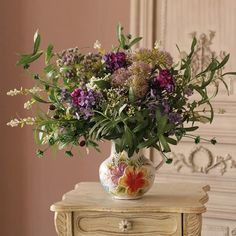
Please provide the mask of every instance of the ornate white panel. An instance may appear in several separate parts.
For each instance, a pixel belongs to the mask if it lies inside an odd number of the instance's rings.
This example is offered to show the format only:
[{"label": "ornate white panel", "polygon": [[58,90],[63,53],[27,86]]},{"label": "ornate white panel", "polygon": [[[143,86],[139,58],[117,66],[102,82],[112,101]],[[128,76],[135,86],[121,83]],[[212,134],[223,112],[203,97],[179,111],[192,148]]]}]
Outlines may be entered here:
[{"label": "ornate white panel", "polygon": [[[208,204],[208,211],[205,216],[203,231],[203,235],[216,236],[227,235],[231,236],[236,235],[236,77],[227,77],[227,83],[229,87],[229,96],[221,86],[218,97],[214,100],[213,105],[216,114],[213,124],[201,126],[195,133],[207,138],[216,137],[218,143],[214,146],[204,142],[199,145],[195,145],[191,140],[185,139],[177,147],[173,147],[173,152],[171,155],[174,160],[173,165],[167,165],[161,169],[156,178],[156,182],[207,182],[211,187],[211,191],[209,194],[210,200]],[[133,35],[140,35],[144,37],[144,41],[138,46],[143,47],[152,47],[157,40],[161,40],[163,48],[171,53],[176,58],[179,56],[176,47],[176,42],[182,51],[189,51],[192,36],[197,36],[199,49],[196,58],[196,68],[204,67],[204,63],[210,58],[212,54],[221,56],[223,51],[231,53],[230,62],[225,69],[228,71],[236,71],[236,49],[235,45],[236,33],[236,13],[235,15],[236,4],[236,0],[131,0],[131,31]],[[154,150],[149,150],[150,157],[153,161],[157,161],[159,154]]]}]

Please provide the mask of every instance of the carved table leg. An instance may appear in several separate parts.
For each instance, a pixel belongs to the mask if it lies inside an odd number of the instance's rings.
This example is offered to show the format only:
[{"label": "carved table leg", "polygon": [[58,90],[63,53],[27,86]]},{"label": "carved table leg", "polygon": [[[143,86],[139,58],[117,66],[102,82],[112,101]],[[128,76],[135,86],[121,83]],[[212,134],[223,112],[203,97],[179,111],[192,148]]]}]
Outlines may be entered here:
[{"label": "carved table leg", "polygon": [[186,236],[201,236],[202,220],[202,215],[200,214],[184,214],[183,219],[183,231],[184,229],[183,235]]},{"label": "carved table leg", "polygon": [[59,235],[57,236],[71,236],[73,235],[72,228],[72,213],[70,212],[55,212],[54,218],[54,222],[57,234]]}]

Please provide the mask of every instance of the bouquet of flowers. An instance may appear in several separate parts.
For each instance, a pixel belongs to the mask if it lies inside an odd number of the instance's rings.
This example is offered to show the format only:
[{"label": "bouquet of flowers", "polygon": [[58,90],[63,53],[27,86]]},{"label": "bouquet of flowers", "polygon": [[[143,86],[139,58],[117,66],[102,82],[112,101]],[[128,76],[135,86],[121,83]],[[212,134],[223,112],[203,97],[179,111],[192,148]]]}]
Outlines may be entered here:
[{"label": "bouquet of flowers", "polygon": [[[77,47],[66,50],[60,53],[53,52],[53,46],[49,45],[45,51],[40,50],[40,35],[36,32],[34,38],[33,53],[21,55],[17,64],[22,65],[25,70],[29,71],[35,82],[35,86],[29,89],[11,90],[7,95],[15,95],[20,94],[30,96],[30,100],[25,103],[24,107],[33,111],[33,117],[12,119],[7,125],[14,126],[34,125],[35,141],[41,145],[48,145],[43,149],[37,150],[37,155],[42,156],[49,147],[55,146],[61,149],[65,149],[66,156],[73,156],[73,147],[78,146],[94,147],[98,149],[98,140],[113,140],[117,152],[127,151],[129,157],[143,148],[153,147],[164,154],[171,151],[170,145],[176,145],[184,136],[193,139],[196,143],[200,142],[200,137],[191,133],[198,129],[197,122],[212,122],[214,115],[211,100],[217,95],[219,83],[224,84],[227,90],[227,85],[224,80],[224,76],[235,72],[223,73],[223,69],[229,58],[229,54],[220,61],[213,57],[207,68],[193,76],[191,66],[197,40],[193,38],[190,53],[176,63],[174,63],[171,55],[167,52],[162,50],[156,45],[151,49],[142,49],[131,50],[132,46],[140,41],[141,37],[134,38],[130,35],[125,35],[122,26],[118,25],[117,30],[118,46],[107,52],[101,48],[101,44],[97,40],[94,45],[96,53],[83,54]],[[30,65],[43,56],[45,60],[45,66],[41,74],[30,72]],[[37,110],[32,108],[37,102],[45,106],[42,107],[37,106]],[[215,87],[214,93],[208,91],[208,86]],[[212,138],[209,142],[215,145],[216,139]],[[172,162],[167,157],[166,162]]]}]

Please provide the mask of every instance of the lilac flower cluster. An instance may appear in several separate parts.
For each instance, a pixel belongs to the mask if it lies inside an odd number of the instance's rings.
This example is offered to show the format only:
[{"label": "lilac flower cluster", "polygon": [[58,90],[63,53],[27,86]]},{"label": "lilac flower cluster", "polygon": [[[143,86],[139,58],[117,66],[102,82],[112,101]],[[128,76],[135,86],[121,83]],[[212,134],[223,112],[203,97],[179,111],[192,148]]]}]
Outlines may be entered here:
[{"label": "lilac flower cluster", "polygon": [[174,89],[174,82],[173,77],[168,69],[165,69],[160,71],[158,76],[156,77],[154,81],[157,83],[160,88],[167,91],[168,92],[172,92]]},{"label": "lilac flower cluster", "polygon": [[[73,48],[63,51],[60,56],[60,59],[57,60],[57,65],[58,67],[69,66],[73,66],[73,65],[78,63],[81,57],[81,53],[80,55],[79,50],[76,46],[76,48]],[[76,72],[75,70],[70,68],[64,71],[64,74],[66,78],[74,78],[76,76]]]},{"label": "lilac flower cluster", "polygon": [[77,47],[75,48],[73,48],[63,51],[61,55],[59,60],[57,60],[57,65],[60,67],[64,65],[66,66],[76,64],[74,63],[78,63],[80,57],[79,50]]},{"label": "lilac flower cluster", "polygon": [[107,70],[111,73],[112,73],[118,69],[121,68],[126,67],[127,64],[126,55],[124,52],[110,52],[104,56],[104,62],[105,60]]},{"label": "lilac flower cluster", "polygon": [[72,99],[72,106],[75,108],[76,112],[76,114],[75,112],[77,118],[80,119],[81,116],[86,120],[93,115],[92,109],[96,107],[97,104],[102,97],[102,94],[95,91],[91,89],[89,90],[84,90],[80,88],[77,88],[70,94]]},{"label": "lilac flower cluster", "polygon": [[181,114],[174,112],[172,112],[168,114],[168,116],[169,122],[175,125],[177,125],[182,124],[183,120],[183,116],[182,118]]}]

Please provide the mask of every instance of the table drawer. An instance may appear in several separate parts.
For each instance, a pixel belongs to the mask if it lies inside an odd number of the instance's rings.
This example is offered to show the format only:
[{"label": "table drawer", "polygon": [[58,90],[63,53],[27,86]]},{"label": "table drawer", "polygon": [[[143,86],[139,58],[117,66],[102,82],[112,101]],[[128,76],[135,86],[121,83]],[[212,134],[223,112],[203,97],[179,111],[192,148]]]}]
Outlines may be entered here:
[{"label": "table drawer", "polygon": [[75,212],[73,217],[74,231],[74,236],[93,236],[118,235],[153,236],[169,235],[173,236],[182,235],[181,230],[182,230],[181,223],[181,214],[169,213],[113,213],[109,212],[105,213],[97,212]]}]

